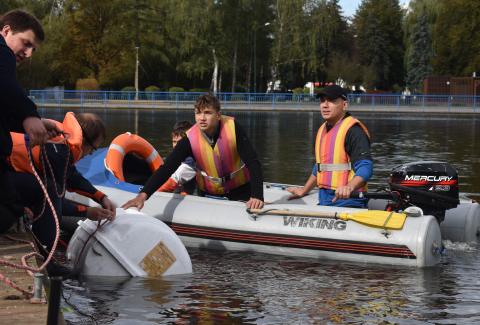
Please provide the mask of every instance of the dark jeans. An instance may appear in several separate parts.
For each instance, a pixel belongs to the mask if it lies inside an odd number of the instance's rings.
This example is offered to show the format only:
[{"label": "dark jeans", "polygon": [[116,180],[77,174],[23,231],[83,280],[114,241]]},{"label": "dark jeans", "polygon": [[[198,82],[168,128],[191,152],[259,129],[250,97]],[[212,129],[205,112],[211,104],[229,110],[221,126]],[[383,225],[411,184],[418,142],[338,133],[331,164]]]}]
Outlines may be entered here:
[{"label": "dark jeans", "polygon": [[0,156],[0,234],[5,233],[16,221],[23,213],[23,208],[17,205],[16,206],[17,197],[16,193],[10,178],[9,179],[8,166],[4,157]]},{"label": "dark jeans", "polygon": [[[44,199],[44,193],[38,181],[34,175],[26,173],[8,172],[20,197],[19,202],[22,206],[29,207],[33,212],[36,218],[41,211]],[[52,248],[55,238],[56,233],[55,222],[52,211],[47,201],[45,203],[45,208],[41,217],[33,223],[32,230],[42,245],[46,246],[49,251]],[[47,191],[55,209],[60,223],[62,212],[62,198],[57,195],[55,187],[52,181],[47,177]]]}]

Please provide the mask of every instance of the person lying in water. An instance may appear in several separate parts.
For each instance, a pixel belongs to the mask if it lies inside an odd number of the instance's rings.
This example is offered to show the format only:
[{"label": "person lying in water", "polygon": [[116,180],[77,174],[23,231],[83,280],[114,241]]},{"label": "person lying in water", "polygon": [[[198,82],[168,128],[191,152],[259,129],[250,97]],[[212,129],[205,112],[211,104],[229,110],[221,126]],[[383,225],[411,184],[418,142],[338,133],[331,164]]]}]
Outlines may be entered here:
[{"label": "person lying in water", "polygon": [[[187,157],[165,183],[160,187],[159,191],[166,192],[193,194],[195,187],[195,183],[194,179],[196,175],[195,162],[192,157]],[[175,124],[171,134],[172,140],[172,147],[175,148],[178,142],[187,136],[186,132],[192,127],[192,123],[188,121],[180,121]]]},{"label": "person lying in water", "polygon": [[261,165],[253,148],[245,132],[234,118],[221,115],[220,108],[220,103],[215,96],[208,94],[198,97],[195,106],[195,125],[187,131],[187,137],[180,140],[166,161],[149,179],[138,195],[124,204],[122,208],[126,209],[132,207],[143,208],[145,202],[175,171],[187,157],[193,157],[196,164],[196,179],[199,195],[205,195],[217,197],[225,197],[230,200],[245,201],[247,208],[259,209],[263,207],[263,178]]}]

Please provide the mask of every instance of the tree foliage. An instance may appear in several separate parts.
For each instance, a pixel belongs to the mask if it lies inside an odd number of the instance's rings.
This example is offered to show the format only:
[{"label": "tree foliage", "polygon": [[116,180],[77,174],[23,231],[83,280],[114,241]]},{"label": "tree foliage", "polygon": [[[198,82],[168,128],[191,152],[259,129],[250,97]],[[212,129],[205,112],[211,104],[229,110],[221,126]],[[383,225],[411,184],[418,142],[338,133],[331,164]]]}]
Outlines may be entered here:
[{"label": "tree foliage", "polygon": [[276,78],[280,79],[288,88],[292,88],[296,85],[302,85],[311,80],[325,80],[330,62],[334,56],[348,53],[351,40],[346,19],[343,15],[337,0],[315,0],[293,1],[283,1],[277,0],[275,11],[275,34],[272,52],[272,56]]},{"label": "tree foliage", "polygon": [[348,85],[362,85],[368,89],[393,90],[406,83],[413,89],[421,89],[421,79],[429,74],[469,75],[480,68],[479,44],[480,2],[476,0],[411,0],[408,11],[401,10],[398,0],[363,0],[352,20],[344,16],[338,0],[109,0],[2,0],[0,4],[0,12],[16,8],[23,8],[33,13],[42,21],[46,34],[46,39],[34,56],[19,68],[19,77],[26,88],[41,88],[55,86],[74,88],[78,80],[94,78],[102,89],[120,89],[134,84],[137,48],[140,63],[139,76],[141,89],[153,85],[163,90],[178,86],[188,89],[217,89],[221,91],[266,91],[268,81],[280,81],[284,90],[303,87],[309,81],[332,82],[341,79]]},{"label": "tree foliage", "polygon": [[403,60],[404,52],[402,22],[403,15],[398,0],[364,0],[361,4],[354,18],[354,26],[357,37],[357,41],[360,63],[365,66],[370,66],[375,72],[374,87],[383,90],[387,90],[396,84],[403,84]]},{"label": "tree foliage", "polygon": [[413,92],[417,93],[422,91],[423,80],[432,73],[432,68],[431,64],[432,56],[432,47],[431,34],[426,9],[418,16],[417,21],[410,37],[410,43],[411,45],[410,50],[407,55],[407,87]]},{"label": "tree foliage", "polygon": [[435,51],[436,55],[433,63],[435,71],[439,74],[461,76],[471,76],[472,72],[476,72],[480,71],[480,35],[478,31],[480,28],[480,1],[474,0],[442,0],[439,13],[434,29]]}]

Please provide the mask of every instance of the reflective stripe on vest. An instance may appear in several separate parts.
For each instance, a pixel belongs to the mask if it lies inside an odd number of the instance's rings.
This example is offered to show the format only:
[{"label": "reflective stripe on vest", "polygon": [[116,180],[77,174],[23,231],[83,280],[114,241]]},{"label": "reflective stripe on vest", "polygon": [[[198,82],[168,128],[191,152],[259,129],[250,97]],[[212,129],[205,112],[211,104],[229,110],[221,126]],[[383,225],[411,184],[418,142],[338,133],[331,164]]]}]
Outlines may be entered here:
[{"label": "reflective stripe on vest", "polygon": [[[69,111],[65,116],[63,123],[57,121],[49,120],[53,122],[68,136],[66,141],[69,146],[75,163],[77,161],[81,158],[83,136],[81,128],[73,113]],[[27,151],[24,134],[20,133],[11,132],[12,141],[13,143],[12,152],[9,158],[10,164],[15,171],[20,172],[33,173],[29,163],[28,153]],[[32,155],[35,166],[38,166],[41,170],[40,161],[40,146],[35,146],[32,150]],[[53,142],[60,142],[65,140],[64,136],[59,136],[50,140]]]},{"label": "reflective stripe on vest", "polygon": [[[356,124],[359,124],[369,137],[368,129],[359,121],[351,116],[349,116],[339,121],[327,133],[326,122],[319,128],[316,139],[315,148],[316,163],[318,168],[317,177],[317,185],[319,188],[332,189],[334,190],[340,186],[346,185],[355,175],[355,173],[351,166],[350,158],[345,150],[345,139],[349,129]],[[365,191],[365,187],[358,190]]]},{"label": "reflective stripe on vest", "polygon": [[349,161],[348,163],[338,164],[322,164],[318,163],[317,166],[317,170],[320,171],[348,171],[352,169],[351,167],[351,163]]},{"label": "reflective stripe on vest", "polygon": [[226,194],[231,190],[249,182],[250,178],[248,169],[241,160],[237,150],[235,126],[233,117],[222,116],[220,122],[220,133],[214,148],[212,148],[205,135],[196,124],[186,132],[190,143],[197,168],[197,174],[196,179],[199,189],[207,193],[215,195]]}]

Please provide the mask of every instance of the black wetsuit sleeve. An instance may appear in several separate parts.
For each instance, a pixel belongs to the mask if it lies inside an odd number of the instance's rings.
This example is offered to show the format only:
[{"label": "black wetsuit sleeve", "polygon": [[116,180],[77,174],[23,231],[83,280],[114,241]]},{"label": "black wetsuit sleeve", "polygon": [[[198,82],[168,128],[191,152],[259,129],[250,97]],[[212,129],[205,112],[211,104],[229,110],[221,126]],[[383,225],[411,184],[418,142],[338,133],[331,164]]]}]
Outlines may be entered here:
[{"label": "black wetsuit sleeve", "polygon": [[36,105],[30,100],[18,83],[16,77],[16,62],[14,54],[6,44],[2,36],[0,39],[0,102],[2,107],[2,111],[0,119],[0,156],[10,155],[11,147],[10,131],[19,132],[24,132],[22,123],[26,117],[39,117],[36,109]]},{"label": "black wetsuit sleeve", "polygon": [[235,120],[235,129],[236,133],[237,149],[240,157],[245,164],[248,168],[250,173],[251,197],[259,199],[263,201],[264,200],[263,191],[263,176],[261,164],[255,151],[251,143],[242,127]]},{"label": "black wetsuit sleeve", "polygon": [[11,130],[16,131],[23,131],[22,123],[25,118],[31,116],[39,117],[39,116],[36,110],[36,105],[31,101],[17,82],[16,73],[16,62],[14,54],[8,47],[2,38],[0,41],[0,79],[1,99],[3,115],[11,116]]},{"label": "black wetsuit sleeve", "polygon": [[85,178],[78,171],[74,165],[70,164],[69,166],[67,182],[67,189],[69,190],[90,198],[94,200],[100,204],[102,200],[106,195],[102,192],[98,190]]},{"label": "black wetsuit sleeve", "polygon": [[370,148],[370,141],[367,135],[364,131],[362,127],[357,124],[349,129],[346,136],[345,143],[345,147],[346,151],[350,158],[352,165],[361,160],[372,160]]},{"label": "black wetsuit sleeve", "polygon": [[85,218],[87,214],[87,210],[88,208],[86,206],[77,204],[69,200],[65,199],[63,199],[62,204],[62,214],[65,216],[72,216]]},{"label": "black wetsuit sleeve", "polygon": [[147,197],[149,197],[160,187],[161,187],[177,169],[184,160],[188,157],[193,157],[191,146],[188,138],[184,137],[183,139],[179,141],[171,153],[167,158],[164,165],[163,165],[158,169],[155,172],[147,181],[141,192],[147,193]]}]

